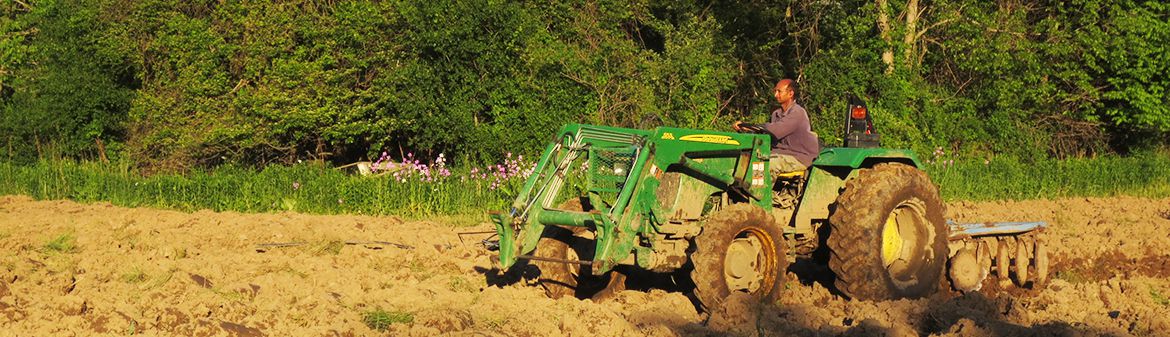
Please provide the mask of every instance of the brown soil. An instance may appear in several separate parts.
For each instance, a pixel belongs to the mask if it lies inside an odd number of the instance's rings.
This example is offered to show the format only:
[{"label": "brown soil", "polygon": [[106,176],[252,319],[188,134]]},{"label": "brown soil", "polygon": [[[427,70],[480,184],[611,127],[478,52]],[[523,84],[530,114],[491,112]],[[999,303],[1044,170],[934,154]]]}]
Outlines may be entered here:
[{"label": "brown soil", "polygon": [[[710,314],[700,313],[685,294],[665,290],[623,291],[607,301],[547,298],[539,287],[510,280],[493,269],[490,256],[475,243],[484,236],[458,236],[459,232],[490,230],[487,226],[457,228],[437,221],[405,222],[393,217],[331,216],[160,211],[9,196],[0,200],[0,336],[180,335],[185,336],[594,336],[686,336],[701,335],[770,336],[1028,336],[1170,335],[1170,199],[1120,198],[950,204],[948,217],[963,222],[1042,220],[1053,226],[1043,234],[1052,251],[1055,275],[1038,289],[1002,289],[993,284],[977,295],[940,294],[928,299],[875,302],[845,301],[808,275],[789,274],[787,288],[778,305],[761,305],[733,295],[724,307]],[[386,331],[371,330],[362,317],[381,309],[390,322]],[[257,247],[257,243],[306,242],[295,247]]]}]

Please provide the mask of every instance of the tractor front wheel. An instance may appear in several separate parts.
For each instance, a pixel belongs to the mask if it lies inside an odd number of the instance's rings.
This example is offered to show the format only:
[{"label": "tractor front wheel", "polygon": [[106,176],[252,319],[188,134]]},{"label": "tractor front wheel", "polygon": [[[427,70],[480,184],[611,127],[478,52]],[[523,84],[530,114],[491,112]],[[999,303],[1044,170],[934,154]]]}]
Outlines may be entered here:
[{"label": "tractor front wheel", "polygon": [[694,293],[705,310],[711,311],[719,307],[732,292],[745,292],[768,301],[777,300],[783,287],[788,262],[782,230],[762,208],[747,203],[732,205],[712,215],[703,226],[702,231],[695,239],[696,250],[692,255],[693,270],[691,278],[695,285]]},{"label": "tractor front wheel", "polygon": [[829,266],[836,275],[835,287],[850,298],[862,300],[882,300],[923,297],[936,291],[944,272],[947,255],[947,234],[944,217],[945,210],[937,190],[925,173],[913,167],[898,163],[881,163],[870,169],[862,169],[855,179],[850,180],[837,200],[836,207],[830,218],[831,232],[827,240],[830,251]]},{"label": "tractor front wheel", "polygon": [[[557,262],[536,260],[531,262],[540,271],[536,281],[546,292],[549,297],[554,299],[566,296],[575,296],[581,269],[579,265]],[[550,226],[545,229],[544,235],[540,239],[533,255],[537,257],[565,260],[579,260],[578,254],[572,246],[577,245],[578,238],[567,228],[556,226]]]},{"label": "tractor front wheel", "polygon": [[[567,296],[582,298],[604,299],[625,288],[626,275],[618,270],[612,271],[603,276],[592,275],[590,266],[586,265],[549,261],[539,261],[535,260],[531,262],[538,270],[536,281],[545,291],[548,296],[555,299]],[[538,257],[570,261],[593,258],[595,250],[595,241],[587,236],[591,234],[585,227],[555,226],[547,226],[533,254]],[[575,198],[557,207],[564,210],[581,211],[591,208]]]}]

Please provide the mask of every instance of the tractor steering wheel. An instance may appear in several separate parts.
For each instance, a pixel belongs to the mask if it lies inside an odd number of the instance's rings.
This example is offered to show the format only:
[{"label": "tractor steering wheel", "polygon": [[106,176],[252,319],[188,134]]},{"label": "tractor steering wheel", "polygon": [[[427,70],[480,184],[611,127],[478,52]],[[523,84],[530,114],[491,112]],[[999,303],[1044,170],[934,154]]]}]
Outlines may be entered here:
[{"label": "tractor steering wheel", "polygon": [[768,132],[765,127],[761,124],[745,124],[747,123],[739,125],[741,131],[743,132],[761,134],[767,134]]}]

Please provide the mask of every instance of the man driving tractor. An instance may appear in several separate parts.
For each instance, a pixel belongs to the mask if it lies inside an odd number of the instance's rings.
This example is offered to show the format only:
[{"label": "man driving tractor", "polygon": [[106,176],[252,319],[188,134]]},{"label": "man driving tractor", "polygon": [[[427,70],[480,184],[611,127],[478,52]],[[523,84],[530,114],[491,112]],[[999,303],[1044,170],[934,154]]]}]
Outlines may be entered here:
[{"label": "man driving tractor", "polygon": [[746,132],[751,125],[758,129],[763,129],[772,136],[772,152],[770,158],[771,173],[775,176],[782,173],[802,171],[809,167],[819,151],[819,143],[816,135],[812,132],[809,118],[806,110],[795,101],[797,83],[789,79],[781,79],[773,88],[774,97],[781,107],[772,112],[770,122],[762,125],[753,125],[735,121],[732,126],[737,132]]}]

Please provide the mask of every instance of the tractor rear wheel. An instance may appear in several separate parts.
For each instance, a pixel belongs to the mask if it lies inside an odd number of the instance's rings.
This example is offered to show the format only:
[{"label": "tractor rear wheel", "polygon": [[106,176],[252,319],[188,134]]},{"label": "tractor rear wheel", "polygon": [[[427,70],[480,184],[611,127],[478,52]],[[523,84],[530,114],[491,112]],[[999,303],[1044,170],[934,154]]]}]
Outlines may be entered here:
[{"label": "tractor rear wheel", "polygon": [[[531,262],[539,271],[536,281],[545,291],[548,296],[555,299],[567,296],[601,299],[609,296],[625,288],[625,275],[615,270],[604,276],[592,276],[590,266],[585,265],[535,260]],[[573,261],[594,257],[595,246],[593,239],[589,238],[589,231],[583,227],[559,226],[547,226],[532,255],[539,257]],[[583,205],[579,199],[574,198],[562,204],[557,208],[572,211],[583,211],[588,207]]]},{"label": "tractor rear wheel", "polygon": [[692,255],[693,270],[690,276],[695,285],[694,293],[705,310],[709,311],[716,310],[732,292],[745,292],[769,301],[778,299],[782,289],[788,263],[782,229],[774,222],[772,217],[760,207],[745,203],[732,205],[712,215],[703,226],[702,232],[695,239],[696,250]]},{"label": "tractor rear wheel", "polygon": [[827,240],[830,251],[829,266],[836,275],[835,287],[850,298],[862,300],[882,300],[923,297],[936,291],[945,269],[947,254],[947,231],[944,218],[945,211],[937,189],[925,173],[913,167],[898,163],[884,163],[860,171],[855,179],[850,180],[837,200],[836,207],[830,218],[831,232]]}]

